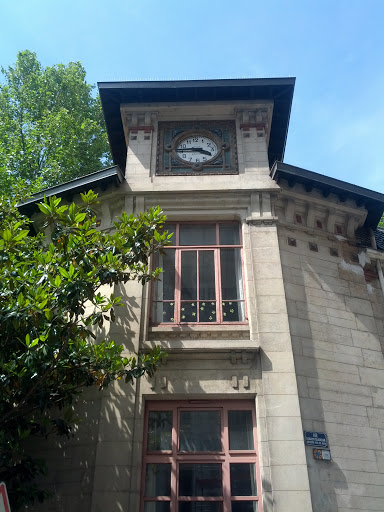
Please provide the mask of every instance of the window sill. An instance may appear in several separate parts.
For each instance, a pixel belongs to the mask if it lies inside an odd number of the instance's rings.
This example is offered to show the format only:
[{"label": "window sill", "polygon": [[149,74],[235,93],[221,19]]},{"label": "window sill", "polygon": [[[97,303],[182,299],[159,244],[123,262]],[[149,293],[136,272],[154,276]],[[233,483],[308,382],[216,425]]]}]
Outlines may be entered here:
[{"label": "window sill", "polygon": [[159,325],[149,327],[148,334],[148,341],[158,341],[167,340],[171,341],[178,340],[237,340],[250,340],[250,330],[248,324],[217,324],[213,325],[209,324],[185,325]]}]

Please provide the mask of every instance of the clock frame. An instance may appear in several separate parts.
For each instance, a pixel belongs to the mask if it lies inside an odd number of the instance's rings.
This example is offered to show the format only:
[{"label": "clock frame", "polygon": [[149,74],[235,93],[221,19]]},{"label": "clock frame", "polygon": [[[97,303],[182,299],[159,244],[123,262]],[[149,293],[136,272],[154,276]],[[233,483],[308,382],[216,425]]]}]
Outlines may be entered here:
[{"label": "clock frame", "polygon": [[[214,174],[238,174],[236,141],[235,132],[235,123],[231,121],[190,121],[181,122],[160,122],[158,137],[156,175],[191,175]],[[179,150],[180,144],[189,139],[197,139],[194,162],[182,157]],[[217,147],[217,153],[212,157],[198,161],[197,153],[208,155],[205,147],[207,139]]]}]

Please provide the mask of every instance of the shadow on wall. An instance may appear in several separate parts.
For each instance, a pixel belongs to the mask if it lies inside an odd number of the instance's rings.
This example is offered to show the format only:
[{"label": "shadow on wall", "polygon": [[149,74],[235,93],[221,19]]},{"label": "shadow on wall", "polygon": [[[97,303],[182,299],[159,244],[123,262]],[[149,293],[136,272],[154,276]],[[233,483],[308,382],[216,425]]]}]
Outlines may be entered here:
[{"label": "shadow on wall", "polygon": [[[366,510],[362,496],[369,496],[369,482],[376,483],[379,476],[375,456],[375,450],[381,450],[378,430],[374,428],[370,414],[374,414],[374,364],[382,364],[382,355],[378,333],[382,320],[374,315],[383,310],[383,302],[377,282],[366,283],[362,267],[339,258],[330,261],[328,249],[319,247],[317,255],[287,253],[285,245],[282,251],[283,271],[296,369],[303,426],[305,430],[327,433],[333,461],[318,461],[313,458],[313,449],[306,446],[311,492],[314,512],[332,512],[354,508]],[[361,496],[356,496],[356,484],[362,484]]]},{"label": "shadow on wall", "polygon": [[[85,388],[73,409],[80,419],[69,439],[53,437],[47,440],[41,439],[36,440],[31,450],[32,454],[47,461],[48,476],[41,480],[41,486],[52,494],[45,502],[26,509],[35,512],[82,512],[96,510],[92,503],[92,496],[96,485],[102,486],[100,475],[95,473],[96,466],[103,467],[105,459],[106,472],[111,474],[111,459],[114,463],[112,480],[119,482],[124,481],[127,488],[128,475],[126,467],[129,455],[124,446],[128,447],[133,436],[132,409],[135,401],[133,384],[115,382],[107,390],[101,391],[96,387]],[[138,300],[136,296],[128,295],[122,287],[118,289],[115,287],[106,292],[121,296],[124,306],[116,309],[116,323],[106,323],[97,334],[99,340],[108,339],[124,344],[126,354],[137,352]],[[124,501],[115,503],[110,510],[127,510]]]},{"label": "shadow on wall", "polygon": [[[53,439],[36,446],[36,452],[48,461],[49,475],[43,484],[52,492],[52,497],[43,505],[39,505],[28,510],[43,512],[79,512],[108,510],[112,512],[133,510],[138,510],[139,494],[141,475],[141,461],[144,423],[143,423],[145,399],[170,399],[201,398],[205,395],[210,399],[231,398],[230,391],[238,398],[249,397],[249,390],[241,387],[245,375],[258,375],[258,364],[255,358],[245,362],[240,359],[234,367],[228,354],[215,359],[209,357],[201,359],[193,359],[192,355],[187,359],[180,354],[172,357],[157,373],[155,382],[151,381],[152,388],[145,382],[136,381],[134,385],[117,382],[104,391],[89,388],[84,391],[76,407],[79,415],[83,418],[71,439]],[[129,347],[133,347],[137,336],[128,328],[119,332],[129,337]],[[231,386],[231,377],[234,373],[238,375],[240,388],[235,390]],[[130,300],[133,305],[136,299],[129,297],[123,300]],[[131,321],[137,321],[136,316],[131,316]],[[165,376],[167,385],[162,388]],[[142,392],[147,393],[141,401]]]}]

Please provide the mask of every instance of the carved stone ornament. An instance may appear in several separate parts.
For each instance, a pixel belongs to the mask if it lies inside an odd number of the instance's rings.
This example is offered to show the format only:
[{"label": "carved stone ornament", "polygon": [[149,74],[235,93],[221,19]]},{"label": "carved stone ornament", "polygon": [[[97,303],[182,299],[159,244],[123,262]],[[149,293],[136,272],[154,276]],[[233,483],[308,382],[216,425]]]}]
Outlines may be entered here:
[{"label": "carved stone ornament", "polygon": [[277,217],[247,217],[245,222],[249,225],[256,226],[275,226],[277,222]]}]

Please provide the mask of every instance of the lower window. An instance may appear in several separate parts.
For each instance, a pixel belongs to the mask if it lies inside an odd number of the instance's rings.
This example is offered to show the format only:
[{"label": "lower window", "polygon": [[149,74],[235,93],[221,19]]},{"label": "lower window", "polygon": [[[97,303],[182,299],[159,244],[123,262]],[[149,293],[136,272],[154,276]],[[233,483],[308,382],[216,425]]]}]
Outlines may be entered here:
[{"label": "lower window", "polygon": [[142,485],[142,512],[261,512],[262,508],[259,499],[260,486],[257,459],[256,425],[254,405],[252,401],[225,401],[217,402],[192,400],[180,402],[151,402],[147,404]]}]

